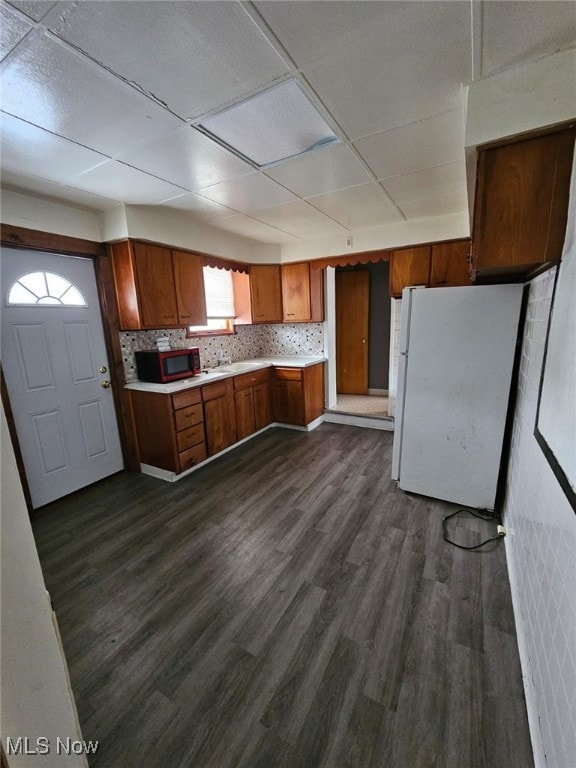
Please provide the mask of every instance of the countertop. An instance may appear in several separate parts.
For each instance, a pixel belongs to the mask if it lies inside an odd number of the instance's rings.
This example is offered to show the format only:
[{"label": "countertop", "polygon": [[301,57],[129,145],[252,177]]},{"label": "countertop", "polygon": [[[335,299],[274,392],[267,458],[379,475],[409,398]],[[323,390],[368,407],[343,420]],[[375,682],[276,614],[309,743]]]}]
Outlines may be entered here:
[{"label": "countertop", "polygon": [[314,365],[326,361],[325,357],[321,355],[311,355],[307,356],[269,356],[240,361],[208,370],[191,378],[165,384],[143,382],[138,380],[129,382],[125,385],[126,389],[169,394],[196,387],[233,376],[240,375],[252,371],[272,366],[302,368]]}]

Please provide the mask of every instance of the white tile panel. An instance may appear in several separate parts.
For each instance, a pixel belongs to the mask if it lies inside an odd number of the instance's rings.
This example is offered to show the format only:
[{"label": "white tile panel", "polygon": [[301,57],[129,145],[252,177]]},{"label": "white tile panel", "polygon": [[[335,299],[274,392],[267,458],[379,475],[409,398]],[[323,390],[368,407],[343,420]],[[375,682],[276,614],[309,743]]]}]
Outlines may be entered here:
[{"label": "white tile panel", "polygon": [[423,199],[427,197],[460,194],[466,194],[465,162],[463,161],[441,165],[407,174],[383,179],[382,184],[395,202],[401,207],[407,202]]},{"label": "white tile panel", "polygon": [[306,197],[361,184],[370,180],[370,175],[348,146],[339,146],[328,149],[319,149],[297,159],[286,161],[274,167],[266,169],[265,173],[299,196]]},{"label": "white tile panel", "polygon": [[468,211],[468,199],[465,193],[448,195],[433,195],[422,199],[406,201],[402,205],[402,210],[408,220],[430,218]]},{"label": "white tile panel", "polygon": [[6,114],[2,114],[0,123],[2,160],[3,167],[25,174],[39,176],[53,182],[63,182],[108,160],[106,156],[69,141],[31,124]]},{"label": "white tile panel", "polygon": [[55,3],[48,0],[7,0],[9,4],[13,6],[35,21],[41,20],[55,4]]},{"label": "white tile panel", "polygon": [[157,178],[113,160],[110,161],[69,180],[69,185],[85,191],[106,197],[113,197],[127,204],[152,204],[179,194],[182,190],[177,187]]},{"label": "white tile panel", "polygon": [[288,73],[287,67],[238,2],[165,2],[110,2],[78,3],[74,11],[66,15],[63,21],[54,31],[64,39],[72,43],[125,79],[134,82],[145,91],[152,94],[183,118],[194,118],[240,98]]},{"label": "white tile panel", "polygon": [[191,193],[186,193],[178,196],[160,201],[156,205],[168,208],[187,211],[193,214],[193,219],[203,220],[207,220],[231,216],[231,209],[207,199]]},{"label": "white tile panel", "polygon": [[235,180],[231,180],[207,187],[197,192],[202,196],[240,212],[248,212],[286,203],[297,199],[295,195],[272,180],[259,173],[254,173]]},{"label": "white tile panel", "polygon": [[354,212],[350,212],[345,216],[340,218],[341,223],[350,230],[359,230],[367,228],[382,226],[397,223],[403,221],[402,216],[394,206],[387,204],[388,205],[375,208],[368,208],[364,210]]},{"label": "white tile panel", "polygon": [[576,7],[573,1],[565,2],[541,2],[541,0],[524,0],[520,2],[496,2],[488,0],[482,3],[482,76],[486,77],[505,68],[515,66],[525,61],[531,61],[562,49],[574,47],[576,43]]},{"label": "white tile panel", "polygon": [[419,170],[464,159],[464,118],[461,109],[449,111],[358,140],[355,144],[356,148],[378,178],[383,178]]},{"label": "white tile panel", "polygon": [[22,18],[9,10],[7,6],[0,6],[0,59],[4,59],[8,54],[24,37],[31,29],[32,25]]},{"label": "white tile panel", "polygon": [[303,200],[297,201],[261,210],[252,212],[251,216],[263,222],[279,228],[286,229],[293,225],[308,223],[322,223],[326,221],[327,217],[315,208]]},{"label": "white tile panel", "polygon": [[284,243],[296,241],[298,238],[290,234],[269,226],[261,222],[242,215],[236,215],[225,219],[218,220],[218,227],[237,234],[259,241],[273,243]]},{"label": "white tile panel", "polygon": [[118,159],[126,163],[192,191],[253,172],[254,168],[187,124],[173,131],[156,138],[144,145],[123,153]]},{"label": "white tile panel", "polygon": [[17,173],[6,169],[2,169],[1,179],[3,188],[22,193],[28,193],[57,202],[63,202],[74,207],[91,210],[104,211],[116,207],[120,202],[110,198],[106,198],[43,179],[30,175]]},{"label": "white tile panel", "polygon": [[389,201],[379,184],[372,182],[354,187],[312,197],[307,201],[313,206],[333,218],[346,225],[350,214],[358,213],[373,209],[381,211],[389,210],[390,221],[395,221],[400,219],[394,207]]},{"label": "white tile panel", "polygon": [[[349,138],[353,140],[459,106],[461,102],[460,87],[471,79],[470,30],[470,5],[462,2],[439,2],[398,3],[377,3],[383,20],[364,35],[350,38],[321,58],[303,66],[303,73]],[[308,5],[324,6],[315,10],[308,34],[309,44],[323,33],[320,21],[333,11],[333,3],[304,4],[306,8],[299,10],[302,3],[293,3],[302,15],[311,14]]]},{"label": "white tile panel", "polygon": [[57,134],[114,157],[181,124],[180,120],[78,54],[67,49],[46,36],[36,41],[35,46],[10,57],[2,73],[3,89],[3,107],[5,111]]}]

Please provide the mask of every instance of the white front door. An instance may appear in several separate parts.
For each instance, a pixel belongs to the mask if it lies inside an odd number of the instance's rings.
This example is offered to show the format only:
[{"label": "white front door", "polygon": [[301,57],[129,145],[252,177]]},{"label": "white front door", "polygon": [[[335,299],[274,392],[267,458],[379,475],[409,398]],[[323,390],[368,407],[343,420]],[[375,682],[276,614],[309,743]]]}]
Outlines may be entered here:
[{"label": "white front door", "polygon": [[39,507],[122,469],[123,461],[114,406],[99,303],[92,260],[23,250],[1,249],[2,317],[1,344],[3,369],[33,506]]}]

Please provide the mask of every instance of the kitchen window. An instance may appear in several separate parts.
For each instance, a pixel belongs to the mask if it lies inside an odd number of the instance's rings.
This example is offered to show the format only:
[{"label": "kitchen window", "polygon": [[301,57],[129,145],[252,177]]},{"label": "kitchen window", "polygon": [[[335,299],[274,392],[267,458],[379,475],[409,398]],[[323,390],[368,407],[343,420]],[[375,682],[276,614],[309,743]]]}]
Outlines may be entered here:
[{"label": "kitchen window", "polygon": [[189,326],[187,330],[187,337],[211,335],[225,335],[234,333],[233,321],[235,314],[233,284],[231,271],[214,267],[206,266],[203,269],[207,314],[207,325],[201,326]]}]

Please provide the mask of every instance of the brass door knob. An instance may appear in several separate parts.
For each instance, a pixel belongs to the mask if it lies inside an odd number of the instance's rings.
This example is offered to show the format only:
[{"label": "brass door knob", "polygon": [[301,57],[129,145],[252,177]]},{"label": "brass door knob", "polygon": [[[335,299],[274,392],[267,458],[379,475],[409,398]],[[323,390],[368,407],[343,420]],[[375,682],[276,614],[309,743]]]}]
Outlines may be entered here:
[{"label": "brass door knob", "polygon": [[105,380],[101,382],[101,387],[104,388],[109,388],[112,386],[110,381],[109,380]]}]

